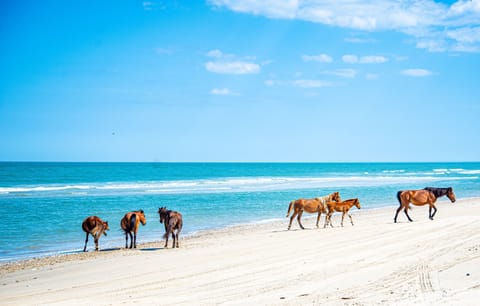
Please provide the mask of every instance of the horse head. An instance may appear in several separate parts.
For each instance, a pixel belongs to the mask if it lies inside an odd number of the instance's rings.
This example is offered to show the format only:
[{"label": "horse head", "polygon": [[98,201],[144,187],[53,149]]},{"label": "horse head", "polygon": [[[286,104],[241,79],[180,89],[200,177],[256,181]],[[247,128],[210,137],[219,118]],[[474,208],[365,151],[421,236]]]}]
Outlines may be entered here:
[{"label": "horse head", "polygon": [[104,230],[103,233],[106,237],[107,235],[107,231],[111,229],[109,229],[108,221],[104,221],[103,223],[102,221]]},{"label": "horse head", "polygon": [[160,219],[160,223],[163,223],[164,222],[166,218],[166,214],[167,210],[166,207],[160,207],[158,211]]},{"label": "horse head", "polygon": [[447,191],[447,196],[451,201],[453,204],[456,200],[456,197],[452,187],[449,187]]},{"label": "horse head", "polygon": [[138,212],[137,210],[137,214],[140,218],[140,221],[142,225],[146,225],[146,218],[143,210],[139,210]]},{"label": "horse head", "polygon": [[360,209],[361,208],[360,203],[358,199],[355,199],[354,205],[358,208],[356,209]]},{"label": "horse head", "polygon": [[332,201],[341,202],[341,198],[339,192],[334,192],[333,194],[332,192],[331,199]]}]

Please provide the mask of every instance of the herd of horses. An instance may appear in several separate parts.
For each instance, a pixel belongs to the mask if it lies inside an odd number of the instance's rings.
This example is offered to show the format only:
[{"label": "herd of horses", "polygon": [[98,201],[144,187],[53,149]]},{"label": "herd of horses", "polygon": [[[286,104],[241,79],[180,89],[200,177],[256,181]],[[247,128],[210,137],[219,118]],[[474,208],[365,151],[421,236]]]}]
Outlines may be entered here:
[{"label": "herd of horses", "polygon": [[[320,219],[322,213],[326,215],[325,220],[324,228],[329,225],[333,227],[331,220],[332,213],[341,212],[342,214],[341,226],[343,227],[343,222],[346,214],[350,219],[352,226],[354,225],[352,217],[348,211],[354,206],[360,209],[360,202],[358,198],[355,198],[342,201],[339,192],[335,192],[328,195],[311,199],[298,199],[290,202],[286,217],[288,218],[292,210],[293,212],[289,222],[288,229],[289,231],[295,216],[301,229],[305,229],[301,221],[301,218],[304,212],[311,213],[317,213],[316,227],[318,228]],[[456,200],[455,194],[452,187],[445,188],[425,187],[424,189],[416,190],[403,190],[397,192],[397,199],[400,205],[396,211],[394,218],[394,223],[397,223],[397,217],[402,208],[407,218],[411,222],[413,221],[408,214],[409,209],[411,204],[419,206],[429,205],[429,219],[432,220],[437,211],[435,204],[439,197],[447,196],[453,204]],[[164,224],[165,229],[165,233],[163,237],[166,241],[164,247],[167,248],[168,238],[171,234],[173,241],[172,248],[179,248],[179,235],[183,226],[183,221],[182,214],[176,211],[169,210],[165,207],[161,207],[158,211],[160,223]],[[125,234],[125,248],[136,248],[136,236],[140,224],[146,225],[146,218],[143,209],[126,213],[120,222],[120,226]],[[86,251],[89,235],[94,236],[95,250],[98,251],[98,243],[99,239],[102,235],[106,236],[109,226],[107,222],[96,216],[89,216],[82,222],[82,229],[86,234],[85,245],[83,251]],[[128,239],[130,236],[130,246],[128,246]]]}]

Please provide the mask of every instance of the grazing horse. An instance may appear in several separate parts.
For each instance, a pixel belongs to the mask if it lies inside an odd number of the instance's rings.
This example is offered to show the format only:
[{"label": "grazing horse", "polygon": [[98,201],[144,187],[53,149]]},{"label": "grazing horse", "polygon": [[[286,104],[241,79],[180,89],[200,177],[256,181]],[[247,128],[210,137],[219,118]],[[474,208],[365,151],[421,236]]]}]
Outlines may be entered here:
[{"label": "grazing horse", "polygon": [[172,248],[179,248],[179,235],[182,229],[183,223],[182,214],[175,211],[169,210],[165,207],[161,207],[158,211],[160,219],[160,223],[163,223],[165,227],[165,233],[163,237],[166,238],[165,246],[163,247],[167,248],[169,234],[171,233],[173,241]]},{"label": "grazing horse", "polygon": [[331,221],[331,217],[334,212],[342,212],[342,218],[341,225],[343,228],[343,223],[345,215],[347,214],[351,221],[352,226],[354,225],[352,217],[349,213],[349,210],[353,207],[351,206],[356,206],[358,210],[359,209],[361,208],[360,205],[358,198],[353,198],[355,199],[349,199],[342,202],[335,202],[331,201],[326,203],[328,209],[328,213],[325,219],[326,223],[325,221],[324,229],[329,223],[332,228],[333,226]]},{"label": "grazing horse", "polygon": [[[138,229],[140,223],[145,226],[146,220],[145,215],[143,210],[137,210],[139,211],[134,211],[126,213],[122,219],[120,224],[122,229],[125,233],[126,240],[126,244],[125,248],[128,248],[128,236],[130,236],[130,248],[136,248],[136,237]],[[133,231],[133,237],[131,236]]]},{"label": "grazing horse", "polygon": [[98,241],[102,234],[106,236],[107,236],[107,232],[109,229],[108,222],[104,221],[98,217],[96,216],[89,216],[83,221],[82,226],[83,231],[86,233],[86,237],[85,244],[83,251],[86,252],[87,245],[89,234],[90,234],[94,237],[95,247],[95,251],[98,251]]},{"label": "grazing horse", "polygon": [[[447,196],[453,204],[456,200],[455,195],[452,187],[442,188],[427,187],[421,190],[406,190],[397,192],[397,198],[400,204],[399,208],[397,210],[394,218],[394,222],[397,223],[397,217],[402,208],[404,209],[404,212],[410,222],[412,222],[412,220],[408,214],[409,204],[411,203],[415,205],[420,206],[428,204],[429,206],[429,219],[432,220],[437,211],[437,209],[434,204],[439,197]],[[434,210],[432,214],[432,209]]]},{"label": "grazing horse", "polygon": [[293,209],[294,211],[290,219],[288,230],[290,230],[294,217],[298,215],[297,220],[302,230],[304,227],[301,222],[301,217],[304,211],[311,213],[318,213],[316,225],[317,229],[319,227],[319,223],[320,217],[322,212],[326,214],[326,203],[330,201],[335,201],[339,202],[341,200],[340,197],[339,192],[335,192],[329,195],[312,199],[298,199],[290,202],[288,210],[286,217],[288,218],[291,210]]}]

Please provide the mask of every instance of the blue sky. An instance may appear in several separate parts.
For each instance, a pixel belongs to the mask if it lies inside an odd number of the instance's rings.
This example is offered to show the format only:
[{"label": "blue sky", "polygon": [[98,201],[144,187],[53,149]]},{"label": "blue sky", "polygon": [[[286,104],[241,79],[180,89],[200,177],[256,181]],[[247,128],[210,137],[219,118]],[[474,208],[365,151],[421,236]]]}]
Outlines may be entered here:
[{"label": "blue sky", "polygon": [[480,157],[480,1],[343,1],[292,0],[278,1],[247,1],[225,0],[197,1],[1,1],[0,11],[0,160],[9,161],[270,161],[278,162],[385,161],[479,161]]}]

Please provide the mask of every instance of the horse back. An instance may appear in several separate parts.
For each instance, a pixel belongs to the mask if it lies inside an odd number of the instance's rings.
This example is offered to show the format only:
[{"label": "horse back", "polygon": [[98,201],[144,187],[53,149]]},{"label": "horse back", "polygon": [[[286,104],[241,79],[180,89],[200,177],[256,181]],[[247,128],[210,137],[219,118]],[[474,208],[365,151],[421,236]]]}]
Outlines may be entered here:
[{"label": "horse back", "polygon": [[83,221],[82,226],[83,231],[84,231],[87,233],[91,233],[98,225],[98,224],[102,223],[102,222],[99,217],[95,216],[89,216]]}]

